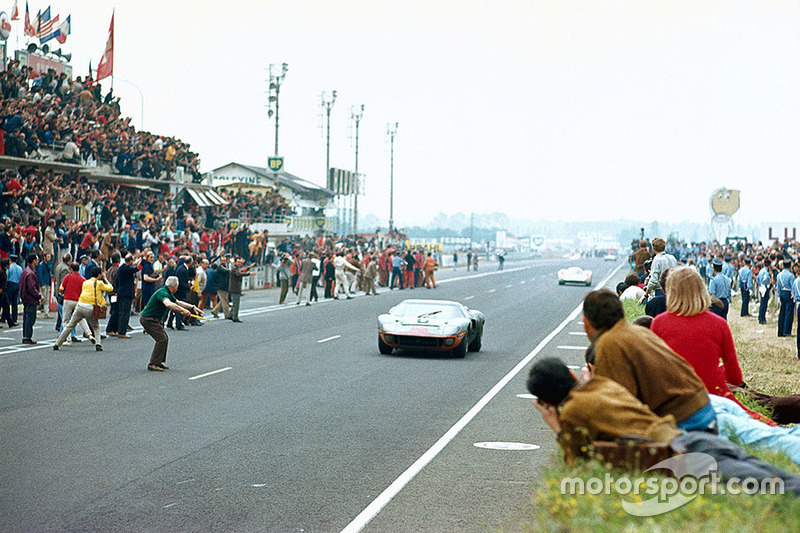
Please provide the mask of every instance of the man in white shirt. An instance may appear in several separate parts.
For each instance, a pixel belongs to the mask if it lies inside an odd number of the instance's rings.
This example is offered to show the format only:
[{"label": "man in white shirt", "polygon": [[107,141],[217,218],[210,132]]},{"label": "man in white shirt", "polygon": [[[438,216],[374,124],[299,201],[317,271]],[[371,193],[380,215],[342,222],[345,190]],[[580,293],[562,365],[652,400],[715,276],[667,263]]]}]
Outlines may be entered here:
[{"label": "man in white shirt", "polygon": [[339,251],[333,261],[335,272],[336,294],[335,298],[338,299],[338,294],[341,290],[345,294],[347,299],[351,299],[353,298],[350,292],[348,280],[345,271],[348,269],[354,272],[358,272],[358,269],[349,263],[344,257],[344,252]]}]

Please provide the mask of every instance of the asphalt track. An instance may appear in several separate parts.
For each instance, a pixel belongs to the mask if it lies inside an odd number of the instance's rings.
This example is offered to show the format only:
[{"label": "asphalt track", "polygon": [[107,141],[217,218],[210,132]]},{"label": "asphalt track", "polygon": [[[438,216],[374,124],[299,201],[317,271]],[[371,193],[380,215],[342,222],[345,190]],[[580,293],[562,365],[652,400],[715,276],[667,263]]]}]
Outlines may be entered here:
[{"label": "asphalt track", "polygon": [[[314,306],[277,306],[277,291],[256,291],[243,297],[242,324],[216,320],[184,332],[170,332],[169,371],[159,374],[145,370],[152,342],[138,327],[130,340],[107,338],[101,353],[86,342],[52,351],[53,320],[39,320],[34,334],[40,345],[22,345],[19,331],[0,330],[0,531],[232,531],[253,532],[424,531],[447,532],[518,531],[531,515],[531,493],[542,466],[556,453],[553,436],[524,397],[524,376],[534,356],[557,355],[578,366],[587,342],[579,321],[579,304],[590,287],[557,286],[556,270],[571,263],[561,260],[507,261],[503,272],[496,271],[496,264],[482,263],[480,272],[439,271],[440,288],[393,291],[346,301],[322,301]],[[483,311],[487,319],[482,351],[460,359],[417,353],[377,354],[376,316],[396,303],[410,297],[453,299]],[[614,283],[625,265],[590,259],[575,262],[594,271],[595,288],[610,274]],[[486,442],[505,448],[533,444],[540,448],[519,450],[475,446]]]}]

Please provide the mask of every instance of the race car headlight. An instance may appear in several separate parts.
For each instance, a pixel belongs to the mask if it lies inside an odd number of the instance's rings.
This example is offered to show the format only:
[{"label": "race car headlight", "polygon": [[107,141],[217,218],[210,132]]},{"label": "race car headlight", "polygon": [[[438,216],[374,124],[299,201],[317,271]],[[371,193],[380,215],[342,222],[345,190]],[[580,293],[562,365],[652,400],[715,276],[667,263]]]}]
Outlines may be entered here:
[{"label": "race car headlight", "polygon": [[381,324],[381,327],[384,332],[396,332],[397,330],[397,322],[385,322]]},{"label": "race car headlight", "polygon": [[451,346],[454,344],[455,340],[454,338],[448,338],[444,340],[444,345],[447,346]]},{"label": "race car headlight", "polygon": [[447,324],[442,326],[441,333],[444,335],[454,335],[458,333],[460,329],[460,327],[456,325],[449,325]]},{"label": "race car headlight", "polygon": [[394,344],[396,340],[395,337],[395,335],[390,335],[386,334],[388,335],[384,335],[384,339],[386,343],[389,343]]}]

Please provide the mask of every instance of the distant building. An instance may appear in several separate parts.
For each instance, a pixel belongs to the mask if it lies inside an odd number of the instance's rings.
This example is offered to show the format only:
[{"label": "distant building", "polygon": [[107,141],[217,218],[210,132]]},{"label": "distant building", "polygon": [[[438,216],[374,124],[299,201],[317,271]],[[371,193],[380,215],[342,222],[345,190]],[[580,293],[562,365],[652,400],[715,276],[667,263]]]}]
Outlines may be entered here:
[{"label": "distant building", "polygon": [[232,162],[206,174],[203,182],[217,190],[223,189],[244,193],[265,194],[268,189],[277,189],[286,200],[292,213],[283,224],[283,228],[279,232],[277,224],[271,224],[267,228],[271,235],[286,234],[312,234],[317,230],[333,231],[336,211],[333,191],[282,170],[276,173],[266,168]]}]

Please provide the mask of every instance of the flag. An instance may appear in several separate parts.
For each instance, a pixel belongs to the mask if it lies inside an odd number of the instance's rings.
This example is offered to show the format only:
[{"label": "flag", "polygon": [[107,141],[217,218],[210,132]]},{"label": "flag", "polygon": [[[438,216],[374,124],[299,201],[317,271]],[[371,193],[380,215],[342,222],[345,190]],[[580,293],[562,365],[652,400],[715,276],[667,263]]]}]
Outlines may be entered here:
[{"label": "flag", "polygon": [[114,14],[112,11],[112,17],[109,30],[109,34],[105,50],[97,69],[97,75],[96,82],[109,76],[113,75],[113,58],[114,36]]},{"label": "flag", "polygon": [[54,24],[58,19],[57,15],[55,19],[51,19],[50,10],[50,5],[39,17],[38,26],[37,37],[41,38],[46,36],[52,33],[52,29]]},{"label": "flag", "polygon": [[[56,15],[53,19],[49,20],[46,24],[42,23],[42,28],[46,28],[39,34],[40,43],[43,44],[52,39],[58,37],[58,28],[61,26],[58,24],[60,15]],[[48,33],[44,33],[45,30]]]},{"label": "flag", "polygon": [[30,17],[27,0],[26,1],[25,15],[24,24],[24,35],[31,37],[36,37],[36,25],[31,24]]},{"label": "flag", "polygon": [[66,19],[58,28],[55,33],[56,33],[55,37],[60,44],[64,44],[67,38],[67,36],[71,34],[71,15],[68,15]]},{"label": "flag", "polygon": [[19,20],[19,13],[17,0],[14,0],[14,3],[12,8],[11,19],[12,21],[17,20]]}]

